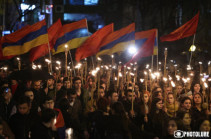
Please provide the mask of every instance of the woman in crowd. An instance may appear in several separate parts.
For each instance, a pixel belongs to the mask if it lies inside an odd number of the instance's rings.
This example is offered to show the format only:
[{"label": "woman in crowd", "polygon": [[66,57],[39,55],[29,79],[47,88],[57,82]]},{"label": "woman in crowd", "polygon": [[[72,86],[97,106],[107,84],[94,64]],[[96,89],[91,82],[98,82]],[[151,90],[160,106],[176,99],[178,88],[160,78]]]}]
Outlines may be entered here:
[{"label": "woman in crowd", "polygon": [[149,118],[147,124],[146,130],[155,134],[157,137],[162,138],[164,134],[164,132],[165,122],[168,118],[167,114],[163,111],[163,100],[162,100],[159,98],[154,98],[156,99],[152,100],[151,111],[150,109]]},{"label": "woman in crowd", "polygon": [[177,113],[177,118],[181,120],[183,123],[185,132],[186,131],[192,131],[191,128],[192,130],[191,123],[191,116],[189,112],[181,111]]}]

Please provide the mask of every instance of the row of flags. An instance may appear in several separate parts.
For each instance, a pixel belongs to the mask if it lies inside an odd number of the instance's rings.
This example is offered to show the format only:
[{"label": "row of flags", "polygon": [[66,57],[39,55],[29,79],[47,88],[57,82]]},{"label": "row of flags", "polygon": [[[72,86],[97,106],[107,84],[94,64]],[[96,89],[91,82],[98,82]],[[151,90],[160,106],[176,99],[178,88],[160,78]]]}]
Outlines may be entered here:
[{"label": "row of flags", "polygon": [[[48,54],[50,50],[54,54],[60,53],[66,51],[64,50],[76,49],[75,57],[76,61],[80,61],[80,60],[93,55],[99,56],[104,55],[108,55],[125,51],[132,43],[139,47],[139,49],[128,63],[132,62],[136,62],[139,58],[153,55],[157,55],[158,51],[158,29],[153,29],[149,30],[140,32],[135,32],[135,22],[119,30],[115,31],[112,23],[100,29],[94,33],[90,37],[88,31],[87,20],[83,19],[79,21],[63,25],[61,23],[60,19],[47,29],[45,19],[32,25],[29,25],[9,35],[3,36],[0,41],[0,60],[10,59],[15,56],[30,52],[30,61],[32,62],[37,59]],[[167,35],[160,37],[161,42],[166,41],[173,41],[187,37],[188,37],[196,33],[199,17],[199,11],[192,19],[174,31]],[[64,48],[66,44],[68,47]]]}]

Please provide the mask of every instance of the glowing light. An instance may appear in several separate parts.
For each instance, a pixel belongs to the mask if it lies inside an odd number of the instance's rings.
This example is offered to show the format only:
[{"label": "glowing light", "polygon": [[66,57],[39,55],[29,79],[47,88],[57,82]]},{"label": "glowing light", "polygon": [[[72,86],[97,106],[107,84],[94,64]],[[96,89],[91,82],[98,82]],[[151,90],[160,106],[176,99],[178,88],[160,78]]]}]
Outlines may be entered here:
[{"label": "glowing light", "polygon": [[126,68],[129,70],[132,68],[128,67]]},{"label": "glowing light", "polygon": [[119,73],[119,77],[122,77],[122,73],[120,71]]},{"label": "glowing light", "polygon": [[171,83],[172,87],[175,87],[175,84],[172,80]]},{"label": "glowing light", "polygon": [[177,64],[173,65],[176,67],[177,67]]},{"label": "glowing light", "polygon": [[172,79],[172,77],[170,75],[169,78],[170,82]]},{"label": "glowing light", "polygon": [[199,62],[200,66],[202,63],[203,62]]},{"label": "glowing light", "polygon": [[144,71],[144,74],[147,75],[147,73],[148,72]]},{"label": "glowing light", "polygon": [[209,61],[208,64],[209,66],[211,63],[211,61]]},{"label": "glowing light", "polygon": [[191,45],[190,49],[189,50],[189,51],[194,52],[196,50],[196,46],[195,45]]},{"label": "glowing light", "polygon": [[114,57],[114,55],[111,55],[112,60]]},{"label": "glowing light", "polygon": [[70,68],[70,66],[67,66],[68,71]]},{"label": "glowing light", "polygon": [[144,81],[144,79],[140,79],[141,83],[145,82]]},{"label": "glowing light", "polygon": [[20,59],[21,58],[17,57],[17,60],[20,61]]},{"label": "glowing light", "polygon": [[56,62],[59,66],[61,63],[60,61],[56,61]]},{"label": "glowing light", "polygon": [[207,80],[204,78],[200,79],[204,82]]},{"label": "glowing light", "polygon": [[164,82],[168,81],[167,80],[167,78],[165,77],[163,77]]},{"label": "glowing light", "polygon": [[99,61],[101,61],[103,60],[99,57],[97,57],[98,62]]},{"label": "glowing light", "polygon": [[157,77],[153,74],[151,74],[152,79],[155,79]]},{"label": "glowing light", "polygon": [[130,47],[129,45],[128,52],[130,55],[134,55],[137,51],[137,48],[133,45],[131,45]]},{"label": "glowing light", "polygon": [[191,66],[189,65],[187,65],[187,70],[191,70]]},{"label": "glowing light", "polygon": [[159,65],[161,65],[161,62],[159,62]]},{"label": "glowing light", "polygon": [[149,68],[149,64],[147,64],[146,67],[147,70]]},{"label": "glowing light", "polygon": [[48,64],[52,62],[48,59],[45,59],[45,62],[49,63]]},{"label": "glowing light", "polygon": [[154,75],[158,77],[160,76],[160,73],[159,72],[155,72]]},{"label": "glowing light", "polygon": [[194,74],[192,73],[190,73],[190,76],[194,76]]},{"label": "glowing light", "polygon": [[99,71],[101,69],[98,67],[97,66],[96,71]]},{"label": "glowing light", "polygon": [[37,66],[40,70],[42,66],[41,65],[37,65]]},{"label": "glowing light", "polygon": [[8,68],[7,67],[3,67],[4,70],[6,71]]},{"label": "glowing light", "polygon": [[208,88],[208,86],[206,82],[204,82],[204,87],[207,88]]},{"label": "glowing light", "polygon": [[65,46],[66,50],[68,47],[67,43]]},{"label": "glowing light", "polygon": [[177,81],[180,81],[180,76],[178,75],[176,75]]},{"label": "glowing light", "polygon": [[187,83],[187,79],[183,78],[182,79],[184,83]]},{"label": "glowing light", "polygon": [[115,77],[115,80],[117,80],[117,77]]},{"label": "glowing light", "polygon": [[134,73],[130,73],[131,77],[132,76],[136,75]]}]

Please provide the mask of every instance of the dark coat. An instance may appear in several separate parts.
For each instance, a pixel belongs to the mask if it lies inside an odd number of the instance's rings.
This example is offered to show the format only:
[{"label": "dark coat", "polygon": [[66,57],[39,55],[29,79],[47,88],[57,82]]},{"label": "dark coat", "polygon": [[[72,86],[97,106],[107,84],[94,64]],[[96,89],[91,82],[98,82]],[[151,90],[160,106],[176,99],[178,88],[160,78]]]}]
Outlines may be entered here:
[{"label": "dark coat", "polygon": [[52,139],[53,137],[53,130],[52,132],[51,128],[48,128],[41,123],[36,124],[33,128],[32,126],[31,135],[31,139]]},{"label": "dark coat", "polygon": [[17,113],[12,116],[9,121],[9,126],[10,126],[12,131],[14,134],[16,139],[28,139],[29,137],[29,133],[30,131],[32,126],[39,121],[39,117],[38,116],[34,114],[22,115],[21,114],[17,112]]},{"label": "dark coat", "polygon": [[0,101],[0,115],[4,121],[5,120],[7,123],[9,120],[9,119],[12,109],[15,105],[15,101],[14,103],[13,99],[11,100],[9,104],[6,104],[2,98]]}]

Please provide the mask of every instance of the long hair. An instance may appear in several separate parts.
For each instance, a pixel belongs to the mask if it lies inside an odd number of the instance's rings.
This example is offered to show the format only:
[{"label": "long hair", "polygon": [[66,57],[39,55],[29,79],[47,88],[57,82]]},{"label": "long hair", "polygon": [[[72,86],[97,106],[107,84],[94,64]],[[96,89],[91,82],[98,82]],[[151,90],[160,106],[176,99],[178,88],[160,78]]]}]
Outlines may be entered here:
[{"label": "long hair", "polygon": [[[162,99],[158,98],[154,98],[152,101],[151,107],[150,114],[152,117],[155,113],[157,108],[156,109],[156,104],[160,101],[162,101]],[[159,112],[161,111],[163,110],[159,110]]]}]

